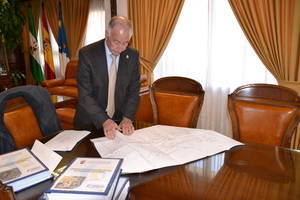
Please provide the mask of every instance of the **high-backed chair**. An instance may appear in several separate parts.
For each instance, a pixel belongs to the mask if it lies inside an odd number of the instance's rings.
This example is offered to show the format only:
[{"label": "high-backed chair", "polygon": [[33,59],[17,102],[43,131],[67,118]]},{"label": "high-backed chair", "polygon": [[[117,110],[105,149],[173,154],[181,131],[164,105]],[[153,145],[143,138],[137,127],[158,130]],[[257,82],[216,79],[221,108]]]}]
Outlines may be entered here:
[{"label": "high-backed chair", "polygon": [[135,116],[134,123],[136,129],[144,128],[149,126],[153,125],[154,122],[153,117],[153,112],[151,103],[150,99],[150,95],[149,86],[148,86],[140,89],[140,102]]},{"label": "high-backed chair", "polygon": [[228,96],[228,108],[231,119],[233,132],[233,138],[242,142],[250,142],[266,144],[278,146],[290,147],[292,136],[299,122],[299,113],[300,99],[295,91],[288,88],[276,85],[266,84],[247,84],[249,85],[242,86],[236,89],[233,93]]},{"label": "high-backed chair", "polygon": [[158,124],[196,128],[199,115],[203,102],[205,93],[200,83],[192,79],[183,77],[172,76],[158,79],[152,85],[150,90],[150,94],[153,111],[154,124]]},{"label": "high-backed chair", "polygon": [[[40,139],[45,136],[56,133],[62,129],[58,118],[56,114],[54,105],[51,100],[49,92],[41,87],[27,85],[29,86],[21,86],[10,89],[4,92],[0,93],[0,154],[8,152],[25,147],[32,144],[35,139]],[[18,98],[17,104],[10,103]]]},{"label": "high-backed chair", "polygon": [[77,60],[72,60],[67,63],[65,74],[65,78],[57,79],[46,80],[41,83],[41,85],[47,89],[52,95],[57,95],[70,97],[77,98],[78,96],[77,84],[76,77],[78,62]]}]

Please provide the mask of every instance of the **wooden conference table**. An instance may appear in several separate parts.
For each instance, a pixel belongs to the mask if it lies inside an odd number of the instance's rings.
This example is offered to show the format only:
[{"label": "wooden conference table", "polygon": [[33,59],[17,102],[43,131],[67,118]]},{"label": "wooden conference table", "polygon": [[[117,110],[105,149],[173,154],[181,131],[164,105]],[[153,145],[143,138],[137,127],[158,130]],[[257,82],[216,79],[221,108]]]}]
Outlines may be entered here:
[{"label": "wooden conference table", "polygon": [[[300,199],[300,152],[285,148],[254,144],[248,144],[235,147],[228,151],[224,152],[199,160],[183,165],[164,168],[144,173],[134,174],[128,175],[130,182],[130,187],[129,198],[135,200],[144,200],[181,199],[185,200],[190,199],[222,199],[235,200],[254,199],[279,200]],[[97,133],[92,133],[78,144],[71,152],[59,152],[63,159],[54,172],[58,173],[69,163],[76,157],[81,156],[94,157],[98,157],[99,155],[89,139],[98,137]],[[18,200],[37,200],[42,194],[53,182],[53,180],[49,180],[15,194]]]}]

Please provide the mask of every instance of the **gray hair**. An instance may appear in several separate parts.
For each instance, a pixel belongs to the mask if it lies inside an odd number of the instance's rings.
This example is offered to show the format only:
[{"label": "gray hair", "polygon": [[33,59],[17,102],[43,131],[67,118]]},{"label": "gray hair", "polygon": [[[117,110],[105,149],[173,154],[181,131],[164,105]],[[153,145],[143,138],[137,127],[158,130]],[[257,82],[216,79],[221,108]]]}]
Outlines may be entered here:
[{"label": "gray hair", "polygon": [[133,32],[133,30],[131,29],[133,29],[131,21],[125,17],[121,16],[115,16],[113,17],[112,17],[108,25],[107,31],[109,35],[111,34],[111,30],[117,25],[121,25],[123,27],[129,28],[130,32],[130,36],[132,36]]}]

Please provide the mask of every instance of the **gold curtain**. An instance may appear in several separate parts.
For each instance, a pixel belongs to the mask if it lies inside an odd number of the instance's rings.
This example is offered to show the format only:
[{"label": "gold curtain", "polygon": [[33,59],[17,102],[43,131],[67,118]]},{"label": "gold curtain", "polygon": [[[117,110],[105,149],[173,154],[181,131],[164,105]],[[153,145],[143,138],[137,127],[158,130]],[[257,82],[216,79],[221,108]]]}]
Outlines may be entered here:
[{"label": "gold curtain", "polygon": [[232,8],[246,36],[259,57],[267,68],[275,77],[279,83],[281,85],[287,82],[291,84],[295,83],[296,85],[295,89],[300,93],[300,86],[299,82],[300,76],[300,10],[300,0],[277,1],[271,0],[229,0]]},{"label": "gold curtain", "polygon": [[32,9],[33,16],[35,25],[35,29],[37,33],[38,31],[39,20],[40,12],[40,0],[31,0],[30,2],[29,0],[29,5],[31,5]]},{"label": "gold curtain", "polygon": [[130,45],[139,50],[141,61],[141,74],[147,74],[147,84],[150,85],[153,81],[153,71],[158,61],[166,47],[172,34],[184,3],[184,0],[142,0],[144,1],[136,0],[128,0],[128,14],[133,24],[133,37]]},{"label": "gold curtain", "polygon": [[[277,80],[279,84],[296,90],[300,95],[300,15],[300,1],[298,0],[228,0],[239,23],[250,43],[259,57],[266,67],[274,76]],[[299,146],[300,135],[299,130],[295,140],[294,148]]]},{"label": "gold curtain", "polygon": [[[61,0],[63,19],[68,45],[69,50],[71,55],[71,59],[77,59],[78,52],[82,45],[86,29],[87,22],[89,10],[89,0]],[[58,4],[59,0],[55,0],[51,1],[45,1],[45,11],[50,25],[56,41],[58,41]]]},{"label": "gold curtain", "polygon": [[50,0],[46,1],[48,0],[44,1],[44,6],[45,12],[48,22],[50,26],[55,39],[58,41],[58,0]]},{"label": "gold curtain", "polygon": [[30,67],[30,62],[29,58],[30,54],[29,48],[30,49],[29,38],[29,34],[28,15],[28,3],[21,3],[21,7],[22,11],[23,12],[26,19],[26,23],[24,24],[22,34],[22,45],[24,56],[25,68],[26,84],[30,84],[34,85],[35,83],[35,82],[32,75]]}]

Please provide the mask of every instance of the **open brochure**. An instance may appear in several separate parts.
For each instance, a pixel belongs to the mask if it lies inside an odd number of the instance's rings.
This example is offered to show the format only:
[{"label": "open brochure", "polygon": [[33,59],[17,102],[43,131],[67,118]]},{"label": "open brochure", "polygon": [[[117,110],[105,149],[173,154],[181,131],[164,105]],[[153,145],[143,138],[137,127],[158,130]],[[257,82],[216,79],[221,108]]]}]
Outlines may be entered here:
[{"label": "open brochure", "polygon": [[23,149],[17,150],[0,156],[0,180],[5,184],[13,187],[14,192],[18,192],[31,186],[46,180],[52,178],[51,172],[48,169],[29,149],[25,148]]},{"label": "open brochure", "polygon": [[55,181],[49,190],[46,191],[46,195],[49,200],[72,200],[83,199],[87,200],[96,199],[111,199],[114,193],[121,171],[121,167],[122,159],[112,159],[79,157],[74,160]]}]

